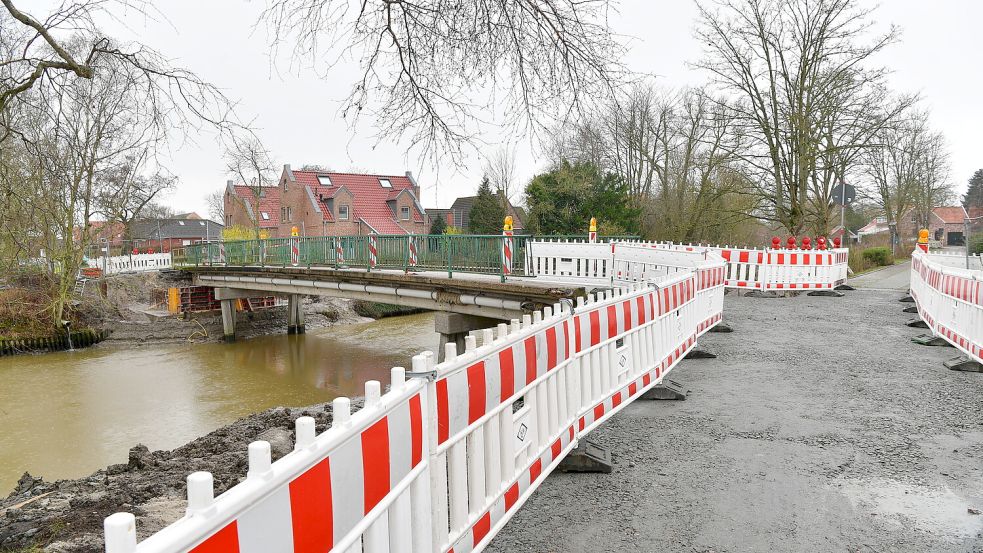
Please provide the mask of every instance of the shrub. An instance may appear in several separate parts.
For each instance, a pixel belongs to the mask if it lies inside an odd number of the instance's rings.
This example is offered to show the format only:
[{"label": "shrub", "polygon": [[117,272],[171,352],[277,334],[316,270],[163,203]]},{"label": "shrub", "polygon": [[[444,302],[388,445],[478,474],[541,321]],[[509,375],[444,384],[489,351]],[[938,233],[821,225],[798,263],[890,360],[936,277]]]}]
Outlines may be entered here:
[{"label": "shrub", "polygon": [[969,243],[969,254],[975,255],[983,253],[983,234],[978,234],[972,236]]},{"label": "shrub", "polygon": [[865,261],[878,266],[892,265],[894,262],[893,255],[890,249],[886,247],[873,247],[863,251],[862,255]]}]

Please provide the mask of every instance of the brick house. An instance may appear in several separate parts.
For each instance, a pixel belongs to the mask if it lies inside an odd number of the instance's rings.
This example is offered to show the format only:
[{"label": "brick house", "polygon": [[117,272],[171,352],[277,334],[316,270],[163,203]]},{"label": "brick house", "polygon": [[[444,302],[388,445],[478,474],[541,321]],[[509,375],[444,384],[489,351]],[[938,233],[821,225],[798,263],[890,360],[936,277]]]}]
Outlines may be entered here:
[{"label": "brick house", "polygon": [[[433,208],[426,210],[432,219],[438,217],[444,218],[448,226],[452,226],[467,232],[470,222],[470,214],[477,196],[458,197],[449,209],[441,209]],[[524,221],[525,217],[525,212],[520,208],[508,203],[507,214],[513,216],[513,229],[516,234],[523,234],[525,231]]]},{"label": "brick house", "polygon": [[221,237],[223,225],[206,219],[196,218],[168,218],[164,219],[145,219],[133,221],[130,226],[130,234],[135,246],[142,250],[147,249],[166,252],[174,248],[204,242],[218,241]]},{"label": "brick house", "polygon": [[233,181],[227,181],[224,203],[225,223],[226,227],[239,226],[250,228],[256,228],[257,221],[261,233],[265,232],[266,236],[271,238],[280,236],[279,231],[281,209],[280,192],[280,186],[267,186],[259,188],[259,202],[256,201],[256,190],[250,186],[233,184]]},{"label": "brick house", "polygon": [[[269,228],[270,236],[289,236],[295,225],[303,236],[387,234],[424,234],[428,231],[426,214],[419,202],[420,188],[409,171],[401,176],[345,173],[314,170],[292,170],[289,165],[285,165],[275,192],[271,190],[265,192],[260,204],[260,217]],[[255,205],[249,187],[232,186],[227,188],[226,207],[227,224],[252,224],[251,214],[246,208],[229,210],[231,204]]]},{"label": "brick house", "polygon": [[[964,241],[964,221],[969,215],[963,206],[941,206],[933,209],[929,229],[930,239],[946,246],[962,245]],[[919,230],[916,216],[913,212],[899,219],[898,234],[902,239],[916,238]],[[857,232],[862,236],[871,235],[888,232],[889,228],[885,217],[881,216],[874,219]]]}]

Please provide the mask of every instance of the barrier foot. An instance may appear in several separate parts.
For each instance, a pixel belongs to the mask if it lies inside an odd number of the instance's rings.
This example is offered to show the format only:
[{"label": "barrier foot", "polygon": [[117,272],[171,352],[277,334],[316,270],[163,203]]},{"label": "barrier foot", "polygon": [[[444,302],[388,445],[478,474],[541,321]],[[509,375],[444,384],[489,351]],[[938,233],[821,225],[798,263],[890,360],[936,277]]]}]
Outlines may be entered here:
[{"label": "barrier foot", "polygon": [[918,309],[917,306],[908,306],[903,309],[903,313],[918,313]]},{"label": "barrier foot", "polygon": [[773,291],[766,291],[752,290],[745,293],[743,297],[758,298],[777,298],[781,296]]},{"label": "barrier foot", "polygon": [[899,302],[906,303],[914,303],[914,299],[909,295],[898,300]]},{"label": "barrier foot", "polygon": [[815,290],[808,292],[807,296],[818,297],[843,297],[846,295],[841,292],[834,290]]},{"label": "barrier foot", "polygon": [[928,334],[922,334],[911,339],[912,342],[926,346],[949,347],[954,347],[949,342],[942,338]]},{"label": "barrier foot", "polygon": [[689,394],[689,390],[684,389],[680,384],[672,380],[664,379],[660,384],[651,388],[640,396],[640,399],[647,400],[685,400],[687,395]]},{"label": "barrier foot", "polygon": [[693,347],[685,356],[686,359],[710,359],[717,358],[717,355],[707,350],[700,347]]},{"label": "barrier foot", "polygon": [[967,357],[962,356],[950,359],[944,362],[944,366],[951,370],[969,372],[983,372],[983,365],[978,362]]},{"label": "barrier foot", "polygon": [[857,289],[856,288],[847,284],[842,284],[835,287],[834,290],[841,291],[854,291]]},{"label": "barrier foot", "polygon": [[733,328],[726,323],[720,322],[708,330],[709,333],[729,333],[733,332]]},{"label": "barrier foot", "polygon": [[906,326],[913,328],[919,328],[926,329],[930,327],[923,320],[919,318],[920,319],[914,319],[906,323]]},{"label": "barrier foot", "polygon": [[612,472],[613,466],[610,451],[586,440],[581,440],[576,448],[571,451],[557,466],[557,470],[564,472],[599,473],[603,473],[608,474]]}]

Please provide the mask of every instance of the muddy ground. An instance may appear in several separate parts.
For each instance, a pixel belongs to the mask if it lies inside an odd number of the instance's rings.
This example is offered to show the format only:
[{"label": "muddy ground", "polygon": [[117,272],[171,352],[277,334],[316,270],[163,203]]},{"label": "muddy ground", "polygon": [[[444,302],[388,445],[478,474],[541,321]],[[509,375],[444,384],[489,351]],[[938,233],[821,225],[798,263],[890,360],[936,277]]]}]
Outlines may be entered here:
[{"label": "muddy ground", "polygon": [[670,376],[692,392],[684,402],[634,402],[591,436],[615,457],[612,474],[552,474],[492,543],[489,552],[708,552],[785,551],[878,552],[983,552],[983,464],[983,374],[949,371],[941,363],[957,354],[953,348],[918,346],[909,339],[922,331],[904,326],[914,315],[901,313],[900,291],[854,291],[844,298],[806,297],[766,299],[726,297],[725,320],[736,328],[733,334],[708,334],[700,343],[720,356],[711,360],[685,360]]}]

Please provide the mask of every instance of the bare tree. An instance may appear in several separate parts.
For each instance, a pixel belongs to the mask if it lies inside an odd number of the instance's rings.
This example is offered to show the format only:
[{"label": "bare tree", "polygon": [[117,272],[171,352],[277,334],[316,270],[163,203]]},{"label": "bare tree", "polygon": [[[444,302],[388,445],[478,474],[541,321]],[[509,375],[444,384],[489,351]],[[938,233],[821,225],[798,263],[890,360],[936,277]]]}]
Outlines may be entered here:
[{"label": "bare tree", "polygon": [[[817,191],[822,197],[830,184],[868,143],[870,134],[883,125],[883,118],[869,119],[862,111],[868,97],[876,97],[883,90],[887,69],[870,66],[872,57],[897,40],[899,32],[893,27],[884,34],[874,34],[872,8],[861,7],[859,0],[704,0],[699,2],[700,20],[696,35],[705,46],[705,57],[694,65],[709,72],[720,89],[737,97],[735,107],[738,123],[751,141],[741,157],[758,182],[765,208],[760,215],[781,224],[793,234],[801,232],[809,220],[810,199]],[[826,207],[826,198],[819,197],[819,207]],[[817,171],[828,173],[816,180]]]},{"label": "bare tree", "polygon": [[276,184],[278,180],[275,164],[270,153],[256,137],[248,137],[234,140],[232,146],[226,150],[225,155],[227,171],[233,178],[244,185],[249,187],[252,193],[251,204],[243,198],[238,198],[237,201],[242,201],[246,210],[254,224],[254,229],[258,236],[260,225],[260,201],[265,194],[267,188]]},{"label": "bare tree", "polygon": [[219,190],[209,193],[206,197],[206,201],[208,208],[208,215],[214,220],[219,222],[224,225],[226,224],[225,213],[225,190]]},{"label": "bare tree", "polygon": [[263,16],[275,38],[274,51],[292,41],[292,59],[328,59],[328,69],[343,55],[360,61],[360,78],[354,83],[342,113],[356,122],[365,111],[374,116],[382,139],[391,140],[394,135],[407,138],[411,147],[432,158],[445,153],[462,163],[463,146],[475,146],[478,126],[499,117],[508,130],[541,130],[543,126],[579,113],[597,99],[608,96],[624,80],[623,51],[607,24],[611,0],[549,0],[506,2],[498,0],[420,0],[413,2],[367,0],[357,4],[316,0],[273,0]]},{"label": "bare tree", "polygon": [[501,148],[485,161],[484,173],[497,193],[507,205],[511,205],[519,190],[519,185],[517,177],[517,169],[514,149]]},{"label": "bare tree", "polygon": [[149,153],[147,148],[124,157],[116,166],[107,168],[100,177],[100,184],[94,198],[96,213],[100,214],[109,222],[114,222],[123,224],[127,240],[132,238],[130,225],[133,221],[147,215],[148,207],[153,207],[152,203],[165,191],[172,189],[177,180],[174,176],[162,171],[157,171],[151,174],[144,174],[144,169]]}]

